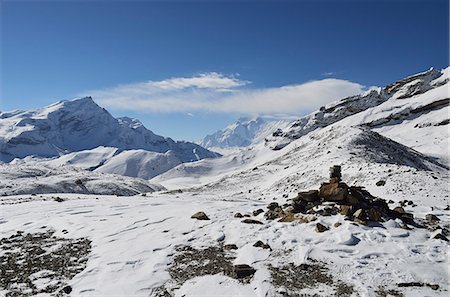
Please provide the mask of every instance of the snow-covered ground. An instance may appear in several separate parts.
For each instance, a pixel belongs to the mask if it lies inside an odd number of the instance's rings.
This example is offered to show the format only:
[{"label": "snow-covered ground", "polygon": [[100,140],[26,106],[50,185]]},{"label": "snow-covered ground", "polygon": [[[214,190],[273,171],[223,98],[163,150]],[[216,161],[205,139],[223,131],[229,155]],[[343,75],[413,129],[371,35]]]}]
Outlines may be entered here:
[{"label": "snow-covered ground", "polygon": [[[25,203],[2,205],[1,222],[1,237],[8,237],[19,231],[30,233],[53,229],[57,237],[70,238],[88,237],[92,242],[92,249],[85,269],[68,282],[73,289],[72,296],[156,296],[156,289],[171,281],[167,270],[177,255],[176,246],[187,245],[197,249],[235,244],[238,249],[228,252],[234,259],[232,264],[248,264],[257,271],[248,284],[221,274],[205,275],[188,280],[183,284],[171,284],[174,296],[281,296],[282,289],[271,285],[270,265],[280,268],[289,263],[297,265],[315,260],[321,262],[333,278],[353,287],[352,296],[380,296],[376,292],[382,290],[395,290],[410,296],[448,296],[449,282],[449,247],[447,242],[431,238],[433,232],[419,228],[408,230],[401,228],[401,222],[392,220],[373,226],[366,226],[347,221],[340,214],[320,218],[310,223],[266,221],[261,214],[254,218],[261,221],[261,225],[243,224],[241,219],[232,217],[237,212],[245,214],[266,206],[273,199],[281,203],[286,199],[279,197],[260,201],[251,199],[235,198],[224,192],[214,196],[200,193],[156,193],[145,196],[123,197],[101,196],[60,195],[66,201],[62,202],[36,200]],[[448,225],[450,214],[441,203],[435,204],[425,200],[419,200],[417,208],[408,207],[419,219],[432,212]],[[320,284],[297,292],[329,297],[336,288]],[[440,285],[438,291],[427,287],[398,288],[397,283],[417,282]],[[211,220],[202,221],[191,219],[191,215],[200,210],[204,210]],[[318,221],[331,229],[323,233],[317,233],[314,229]],[[259,240],[270,245],[272,250],[252,246]],[[2,203],[14,203],[19,197],[2,198]],[[339,221],[342,225],[334,227]]]}]

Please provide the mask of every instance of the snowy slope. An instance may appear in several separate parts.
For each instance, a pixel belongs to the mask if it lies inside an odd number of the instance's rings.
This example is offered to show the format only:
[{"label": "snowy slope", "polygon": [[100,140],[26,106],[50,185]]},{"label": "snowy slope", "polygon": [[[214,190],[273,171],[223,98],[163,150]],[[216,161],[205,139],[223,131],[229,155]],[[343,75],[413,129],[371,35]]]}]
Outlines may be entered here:
[{"label": "snowy slope", "polygon": [[278,129],[286,129],[291,121],[283,120],[276,120],[260,117],[254,118],[241,118],[239,119],[222,130],[218,131],[213,134],[206,136],[199,144],[204,147],[210,148],[246,147],[261,142],[268,136]]},{"label": "snowy slope", "polygon": [[343,99],[330,104],[313,113],[294,122],[291,127],[269,138],[268,144],[274,149],[280,149],[295,140],[310,132],[343,120],[342,125],[358,125],[371,127],[376,131],[401,143],[414,148],[421,152],[440,159],[444,163],[448,163],[448,144],[450,111],[449,106],[450,101],[449,88],[449,68],[439,71],[433,69],[414,75],[377,90],[373,90],[364,94]]},{"label": "snowy slope", "polygon": [[161,185],[140,179],[111,174],[91,172],[71,166],[65,166],[55,167],[40,162],[33,164],[0,164],[0,195],[4,196],[9,195],[32,194],[61,193],[97,194],[110,195],[133,195],[148,192],[158,191],[164,189]]},{"label": "snowy slope", "polygon": [[97,172],[112,173],[127,176],[148,179],[152,178],[182,163],[177,157],[173,151],[169,151],[165,153],[158,153],[141,150],[128,150],[120,153],[110,159],[102,166],[101,166],[94,171]]},{"label": "snowy slope", "polygon": [[0,160],[8,162],[16,158],[23,158],[31,155],[45,157],[52,157],[75,151],[87,150],[102,146],[113,147],[121,149],[142,149],[155,152],[164,153],[170,150],[183,162],[188,162],[210,157],[214,157],[218,155],[193,143],[185,142],[176,142],[171,139],[156,135],[141,124],[138,120],[127,118],[115,119],[104,109],[99,106],[89,97],[68,101],[61,101],[44,108],[28,111],[0,112]]},{"label": "snowy slope", "polygon": [[53,159],[44,163],[54,167],[63,166],[73,166],[84,169],[89,170],[93,170],[103,165],[107,161],[114,157],[119,151],[119,149],[110,147],[105,147],[101,146],[91,150],[85,150],[71,153],[63,155],[58,158]]}]

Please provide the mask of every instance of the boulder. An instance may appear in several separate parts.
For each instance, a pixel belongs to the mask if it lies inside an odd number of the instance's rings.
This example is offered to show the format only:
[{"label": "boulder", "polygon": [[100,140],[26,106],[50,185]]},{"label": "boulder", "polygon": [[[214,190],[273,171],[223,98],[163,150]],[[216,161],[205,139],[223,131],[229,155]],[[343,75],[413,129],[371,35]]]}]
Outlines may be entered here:
[{"label": "boulder", "polygon": [[392,210],[395,212],[399,214],[403,214],[406,213],[403,207],[396,207]]},{"label": "boulder", "polygon": [[383,186],[387,183],[383,180],[380,180],[376,182],[376,186]]},{"label": "boulder", "polygon": [[366,221],[367,217],[366,213],[363,209],[359,209],[355,211],[353,215],[355,219],[357,219],[361,221]]},{"label": "boulder", "polygon": [[316,232],[321,233],[329,230],[329,228],[320,223],[317,223],[315,229]]},{"label": "boulder", "polygon": [[191,218],[199,220],[210,220],[208,216],[207,216],[205,212],[201,211],[197,212],[191,216]]}]

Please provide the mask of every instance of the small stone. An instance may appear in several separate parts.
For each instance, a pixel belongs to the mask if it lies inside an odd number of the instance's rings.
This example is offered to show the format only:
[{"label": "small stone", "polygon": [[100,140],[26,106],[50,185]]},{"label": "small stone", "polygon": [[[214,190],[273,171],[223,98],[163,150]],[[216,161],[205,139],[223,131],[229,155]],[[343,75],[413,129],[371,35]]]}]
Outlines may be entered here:
[{"label": "small stone", "polygon": [[65,200],[60,197],[56,197],[55,196],[54,201],[59,202],[64,202]]},{"label": "small stone", "polygon": [[409,205],[413,205],[415,203],[412,201],[408,201],[407,204]]},{"label": "small stone", "polygon": [[435,223],[441,220],[435,215],[433,214],[427,214],[425,217],[426,220],[431,223]]},{"label": "small stone", "polygon": [[239,248],[234,244],[227,244],[222,247],[226,250],[236,250]]},{"label": "small stone", "polygon": [[240,279],[248,277],[253,276],[256,271],[255,269],[250,266],[246,264],[239,264],[233,266],[233,272],[236,278],[239,279]]},{"label": "small stone", "polygon": [[239,213],[234,214],[234,217],[237,218],[241,218],[244,216],[242,214],[238,212]]},{"label": "small stone", "polygon": [[263,224],[262,222],[257,220],[251,219],[245,219],[241,222],[243,223],[250,224]]},{"label": "small stone", "polygon": [[259,214],[264,212],[264,210],[263,209],[260,209],[253,211],[253,216],[258,216]]},{"label": "small stone", "polygon": [[376,182],[376,186],[383,186],[387,183],[383,180],[380,180]]},{"label": "small stone", "polygon": [[335,228],[336,226],[336,228],[342,225],[342,223],[338,222],[337,221],[334,225]]},{"label": "small stone", "polygon": [[200,211],[196,213],[191,216],[191,218],[199,220],[210,220],[208,216],[207,216],[205,212],[201,211]]},{"label": "small stone", "polygon": [[393,200],[389,200],[388,203],[389,204],[393,204],[395,202]]},{"label": "small stone", "polygon": [[438,290],[440,286],[437,284],[427,284],[428,288],[429,287],[433,290]]},{"label": "small stone", "polygon": [[72,292],[72,287],[68,285],[64,287],[63,286],[62,290],[64,293],[69,294]]},{"label": "small stone", "polygon": [[267,206],[267,209],[272,210],[273,210],[279,207],[279,204],[276,202],[272,202]]},{"label": "small stone", "polygon": [[260,247],[264,249],[271,249],[271,247],[267,244],[265,244],[261,241],[259,240],[252,246],[256,247]]},{"label": "small stone", "polygon": [[317,223],[316,226],[315,231],[319,233],[321,233],[329,230],[329,228],[320,223]]}]

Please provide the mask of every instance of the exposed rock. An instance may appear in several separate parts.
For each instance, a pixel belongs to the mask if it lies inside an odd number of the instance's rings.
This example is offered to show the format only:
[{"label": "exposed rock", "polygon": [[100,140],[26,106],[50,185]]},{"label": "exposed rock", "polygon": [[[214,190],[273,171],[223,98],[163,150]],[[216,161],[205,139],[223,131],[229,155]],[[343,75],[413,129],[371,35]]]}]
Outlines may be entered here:
[{"label": "exposed rock", "polygon": [[253,216],[257,216],[265,211],[263,209],[259,209],[254,211],[253,212]]},{"label": "exposed rock", "polygon": [[246,219],[242,220],[242,223],[251,224],[263,224],[262,222],[257,220],[251,219]]},{"label": "exposed rock", "polygon": [[342,225],[342,223],[338,222],[337,221],[334,225],[335,228],[336,226],[336,228]]},{"label": "exposed rock", "polygon": [[64,293],[69,294],[72,292],[72,287],[68,285],[64,287],[63,286],[62,290]]},{"label": "exposed rock", "polygon": [[205,212],[201,211],[200,211],[196,213],[191,216],[191,218],[199,220],[210,220],[208,216],[207,216]]},{"label": "exposed rock", "polygon": [[397,214],[402,214],[406,213],[403,207],[395,207],[393,210],[393,211],[399,213]]},{"label": "exposed rock", "polygon": [[239,213],[234,214],[234,217],[237,218],[241,218],[244,216],[242,214],[238,212]]},{"label": "exposed rock", "polygon": [[339,182],[341,178],[341,166],[337,165],[333,165],[335,166],[330,167],[330,179],[335,178],[337,178]]},{"label": "exposed rock", "polygon": [[240,279],[253,276],[256,271],[255,269],[250,266],[246,264],[239,264],[233,266],[233,273],[234,273],[236,278],[239,279]]},{"label": "exposed rock", "polygon": [[296,220],[295,215],[291,212],[289,212],[283,216],[280,220],[277,221],[279,222],[292,222]]},{"label": "exposed rock", "polygon": [[426,220],[431,223],[435,223],[440,221],[440,220],[436,215],[432,214],[427,214],[425,217]]},{"label": "exposed rock", "polygon": [[329,230],[329,228],[320,223],[317,223],[315,228],[316,232],[321,233]]}]

